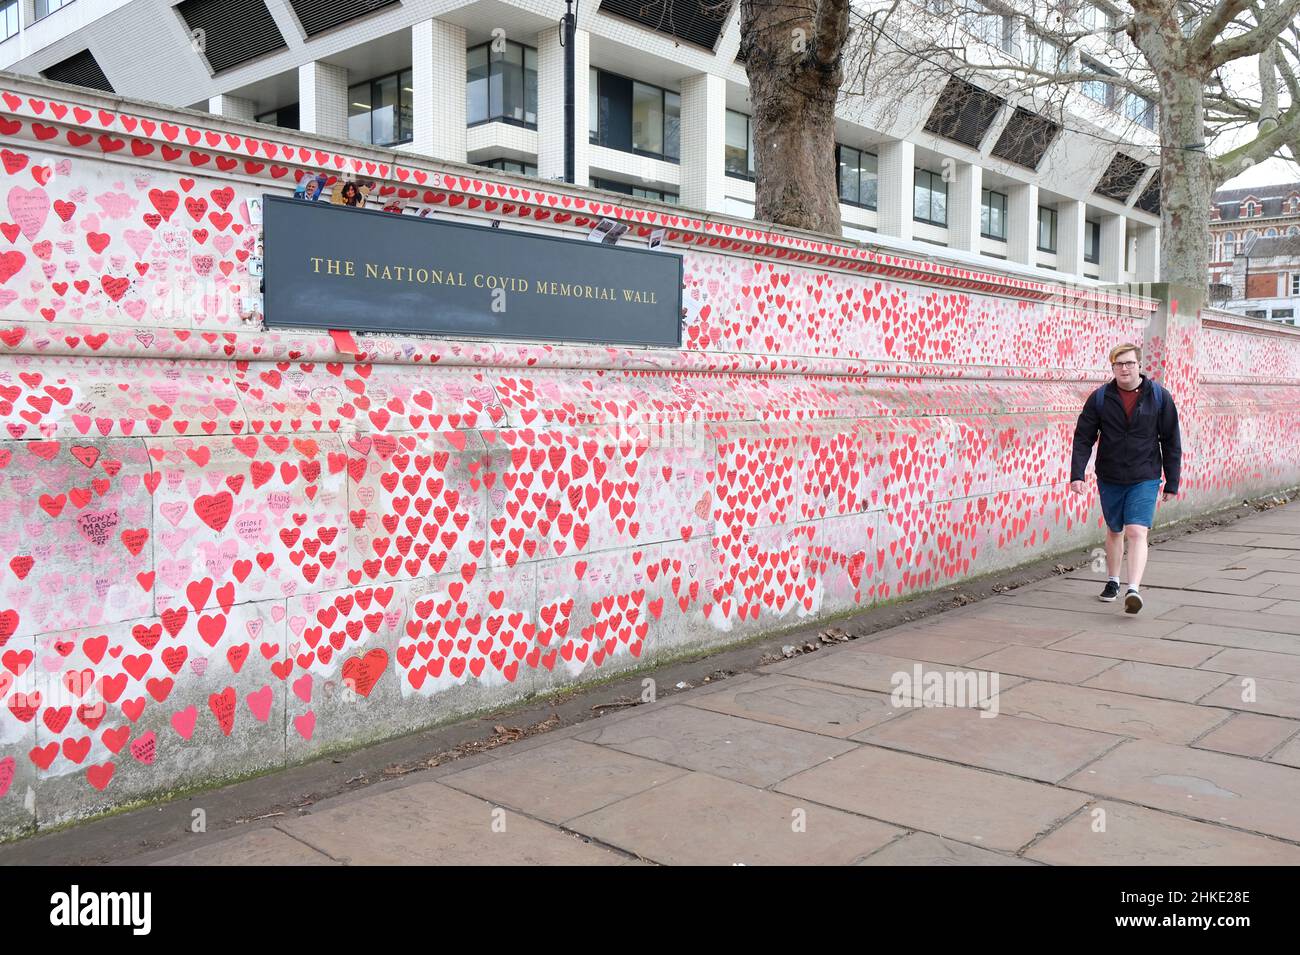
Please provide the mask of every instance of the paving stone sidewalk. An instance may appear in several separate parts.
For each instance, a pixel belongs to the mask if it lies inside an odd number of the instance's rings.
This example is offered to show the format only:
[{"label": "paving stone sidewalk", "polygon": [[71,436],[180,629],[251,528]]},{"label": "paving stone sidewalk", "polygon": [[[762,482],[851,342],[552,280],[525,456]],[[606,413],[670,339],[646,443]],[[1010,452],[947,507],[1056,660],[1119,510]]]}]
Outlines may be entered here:
[{"label": "paving stone sidewalk", "polygon": [[[1105,580],[1087,568],[865,639],[794,658],[665,700],[495,750],[469,768],[459,763],[318,804],[307,814],[148,859],[160,864],[690,864],[1024,865],[1029,864],[1300,864],[1300,507],[1293,504],[1153,547],[1140,616],[1096,599]],[[894,707],[891,677],[921,671],[981,671],[998,676],[997,715],[990,718],[971,707]]]}]

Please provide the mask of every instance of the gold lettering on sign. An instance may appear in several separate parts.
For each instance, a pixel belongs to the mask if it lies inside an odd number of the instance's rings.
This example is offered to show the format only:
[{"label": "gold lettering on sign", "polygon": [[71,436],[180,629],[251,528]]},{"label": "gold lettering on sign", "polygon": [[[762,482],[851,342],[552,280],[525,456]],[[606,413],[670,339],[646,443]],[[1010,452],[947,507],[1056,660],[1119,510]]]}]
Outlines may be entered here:
[{"label": "gold lettering on sign", "polygon": [[468,277],[465,272],[445,269],[374,262],[363,262],[364,272],[359,274],[354,261],[320,256],[308,256],[314,274],[352,278],[363,277],[368,280],[462,287],[519,292],[562,298],[582,299],[600,302],[622,302],[626,304],[658,305],[655,290],[623,288],[558,281],[537,276],[531,279],[521,276],[477,272]]},{"label": "gold lettering on sign", "polygon": [[321,264],[324,263],[326,274],[350,277],[355,277],[354,265],[353,261],[311,256],[310,258],[313,264],[313,272],[318,275],[321,271]]}]

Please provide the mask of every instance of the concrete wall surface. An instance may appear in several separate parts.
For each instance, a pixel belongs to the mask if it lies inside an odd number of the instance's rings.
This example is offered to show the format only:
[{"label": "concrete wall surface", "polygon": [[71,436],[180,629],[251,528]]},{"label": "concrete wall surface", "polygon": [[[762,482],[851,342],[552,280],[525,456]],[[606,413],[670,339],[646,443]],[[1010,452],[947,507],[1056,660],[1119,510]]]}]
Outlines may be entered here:
[{"label": "concrete wall surface", "polygon": [[[0,831],[8,836],[155,796],[308,759],[680,653],[809,622],[1100,540],[1098,504],[1066,494],[1072,429],[1086,397],[1105,377],[1111,345],[1135,340],[1178,404],[1185,448],[1182,496],[1158,512],[1162,522],[1300,482],[1300,333],[1229,316],[1180,312],[1176,294],[1074,289],[726,219],[386,152],[0,76]],[[668,249],[684,257],[686,317],[682,350],[357,335],[358,354],[342,354],[326,332],[268,332],[242,318],[259,231],[247,203],[321,169],[378,180],[383,200],[430,207],[437,216],[581,237],[602,215],[630,222],[629,243],[666,227]]]}]

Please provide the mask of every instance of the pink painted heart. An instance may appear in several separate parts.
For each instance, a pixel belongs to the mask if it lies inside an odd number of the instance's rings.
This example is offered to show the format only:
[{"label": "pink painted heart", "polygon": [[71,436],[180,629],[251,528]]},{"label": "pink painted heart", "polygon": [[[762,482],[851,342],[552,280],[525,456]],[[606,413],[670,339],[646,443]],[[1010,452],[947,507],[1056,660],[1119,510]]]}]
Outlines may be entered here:
[{"label": "pink painted heart", "polygon": [[123,234],[128,245],[135,253],[137,258],[143,259],[146,253],[153,243],[153,233],[147,230],[140,230],[126,229]]},{"label": "pink painted heart", "polygon": [[133,756],[139,761],[147,765],[152,765],[156,755],[156,737],[154,731],[148,731],[131,743],[130,750]]},{"label": "pink painted heart", "polygon": [[273,701],[273,691],[269,685],[264,685],[260,690],[247,694],[246,699],[247,705],[256,719],[262,722],[267,721]]},{"label": "pink painted heart", "polygon": [[193,705],[182,710],[174,712],[171,718],[171,723],[175,731],[183,738],[187,740],[191,738],[196,724],[197,710]]},{"label": "pink painted heart", "polygon": [[188,506],[185,502],[174,501],[164,503],[159,507],[162,513],[174,527],[179,525],[180,522],[184,517],[188,510]]},{"label": "pink painted heart", "polygon": [[311,740],[316,722],[316,716],[313,710],[294,718],[294,727],[307,742]]},{"label": "pink painted heart", "polygon": [[11,219],[18,224],[23,235],[30,240],[38,235],[46,220],[51,207],[48,194],[41,188],[26,190],[15,185],[8,193],[7,204]]}]

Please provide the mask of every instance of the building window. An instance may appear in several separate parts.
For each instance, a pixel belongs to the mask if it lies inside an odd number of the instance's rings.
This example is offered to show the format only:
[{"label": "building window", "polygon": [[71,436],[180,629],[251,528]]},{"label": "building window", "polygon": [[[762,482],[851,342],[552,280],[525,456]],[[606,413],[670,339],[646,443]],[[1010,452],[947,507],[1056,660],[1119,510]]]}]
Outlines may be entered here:
[{"label": "building window", "polygon": [[1248,317],[1264,319],[1268,317],[1268,311],[1264,309],[1247,309],[1245,312],[1246,317]]},{"label": "building window", "polygon": [[981,219],[980,223],[982,236],[987,238],[1006,241],[1006,217],[1007,195],[983,188],[982,192]]},{"label": "building window", "polygon": [[35,0],[34,9],[34,19],[38,20],[70,4],[74,0]]},{"label": "building window", "polygon": [[[1102,79],[1082,81],[1081,90],[1085,96],[1106,107],[1112,107],[1114,102],[1114,88],[1112,84]],[[1082,72],[1094,74],[1101,76],[1113,75],[1110,71],[1086,57],[1081,59],[1080,68]]]},{"label": "building window", "polygon": [[1300,273],[1294,273],[1291,277],[1291,296],[1300,296]]},{"label": "building window", "polygon": [[1115,28],[1116,16],[1114,12],[1108,8],[1096,4],[1084,2],[1079,4],[1076,14],[1077,19],[1083,28],[1090,31],[1107,30]]},{"label": "building window", "polygon": [[1035,33],[1031,33],[1029,43],[1029,61],[1032,67],[1043,72],[1050,73],[1063,72],[1066,65],[1066,56],[1062,46]]},{"label": "building window", "polygon": [[1272,314],[1272,319],[1290,319],[1294,317],[1294,308],[1285,308],[1283,309],[1273,309]]},{"label": "building window", "polygon": [[1293,225],[1287,228],[1286,236],[1295,236],[1300,235],[1300,226]]},{"label": "building window", "polygon": [[1012,16],[1000,16],[1001,26],[1001,36],[1000,49],[1009,55],[1018,56],[1019,50],[1015,34],[1015,22]]},{"label": "building window", "polygon": [[296,103],[255,116],[256,122],[288,129],[298,129],[300,125],[299,103]]},{"label": "building window", "polygon": [[1124,115],[1139,125],[1152,131],[1155,127],[1155,102],[1148,98],[1132,92],[1127,92],[1124,99]]},{"label": "building window", "polygon": [[1037,248],[1041,251],[1052,253],[1057,252],[1057,211],[1049,207],[1040,206],[1038,210],[1038,235]]},{"label": "building window", "polygon": [[592,87],[590,140],[593,144],[676,162],[680,155],[680,97],[677,93],[593,68],[591,72]]},{"label": "building window", "polygon": [[679,194],[641,187],[609,179],[593,178],[592,187],[638,198],[650,199],[670,204],[676,204],[679,200]]},{"label": "building window", "polygon": [[988,45],[1009,52],[1014,51],[1014,35],[1012,18],[995,11],[978,0],[964,0],[961,16],[961,23],[967,31]]},{"label": "building window", "polygon": [[18,0],[7,0],[0,7],[0,40],[6,40],[16,35],[19,31],[19,5]]},{"label": "building window", "polygon": [[738,178],[753,180],[754,175],[753,125],[751,119],[748,115],[732,110],[726,110],[725,146],[725,161],[726,175]]},{"label": "building window", "polygon": [[476,165],[524,176],[536,177],[538,173],[537,165],[503,158],[478,162]]},{"label": "building window", "polygon": [[917,167],[914,172],[914,220],[938,226],[947,226],[946,214],[947,184],[939,173],[934,173]]},{"label": "building window", "polygon": [[348,136],[352,141],[380,146],[389,146],[412,141],[412,102],[413,76],[410,69],[351,86],[349,92]]},{"label": "building window", "polygon": [[1099,261],[1100,237],[1101,226],[1099,222],[1086,219],[1084,234],[1084,261],[1098,265]]},{"label": "building window", "polygon": [[467,50],[467,83],[466,90],[467,126],[494,121],[536,128],[538,91],[536,50],[511,41],[484,44]]},{"label": "building window", "polygon": [[1253,200],[1247,200],[1242,207],[1242,215],[1246,218],[1258,216],[1260,213],[1260,206]]},{"label": "building window", "polygon": [[1225,256],[1229,258],[1235,255],[1236,251],[1236,240],[1234,232],[1230,231],[1224,234],[1223,239]]},{"label": "building window", "polygon": [[837,144],[837,178],[840,201],[846,204],[874,210],[877,206],[878,190],[878,160],[875,154]]}]

